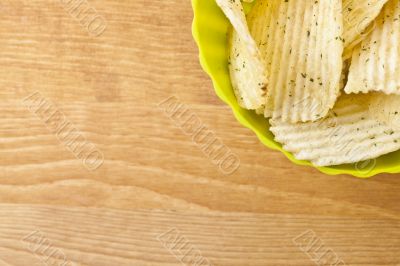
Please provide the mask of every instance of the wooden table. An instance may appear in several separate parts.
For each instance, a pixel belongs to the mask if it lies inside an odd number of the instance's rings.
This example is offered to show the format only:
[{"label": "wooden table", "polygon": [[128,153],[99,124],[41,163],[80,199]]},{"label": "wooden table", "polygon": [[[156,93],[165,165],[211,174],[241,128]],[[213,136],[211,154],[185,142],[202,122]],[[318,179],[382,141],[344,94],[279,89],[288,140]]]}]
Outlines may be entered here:
[{"label": "wooden table", "polygon": [[[90,0],[75,7],[67,1],[33,0],[3,0],[0,5],[0,85],[0,265],[182,265],[289,265],[323,265],[328,263],[340,265],[400,265],[400,175],[383,175],[367,180],[361,180],[346,176],[327,176],[313,169],[293,165],[281,153],[269,150],[261,144],[253,133],[239,124],[230,111],[215,95],[210,80],[201,69],[197,58],[198,51],[191,35],[192,9],[189,1],[167,0]],[[193,139],[162,104],[171,99],[180,103],[240,161],[238,169],[228,174],[204,152],[204,147]]]}]

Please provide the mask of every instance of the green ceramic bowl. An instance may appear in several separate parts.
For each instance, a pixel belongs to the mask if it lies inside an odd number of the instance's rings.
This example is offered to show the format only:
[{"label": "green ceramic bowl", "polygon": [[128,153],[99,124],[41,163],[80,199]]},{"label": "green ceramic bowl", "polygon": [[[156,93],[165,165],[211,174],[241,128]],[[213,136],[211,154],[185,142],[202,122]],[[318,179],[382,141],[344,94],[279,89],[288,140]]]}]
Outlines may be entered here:
[{"label": "green ceramic bowl", "polygon": [[[269,125],[267,120],[263,117],[255,114],[255,112],[246,110],[240,107],[237,102],[231,84],[228,70],[227,43],[227,34],[229,22],[213,0],[192,0],[192,4],[194,12],[193,28],[192,29],[194,38],[199,48],[201,65],[211,78],[213,82],[216,93],[223,101],[231,107],[236,118],[242,125],[254,131],[262,143],[269,148],[280,151],[286,155],[289,160],[299,165],[315,167],[310,162],[296,160],[292,154],[282,149],[281,145],[274,141],[274,136],[269,130]],[[354,164],[349,164],[331,167],[316,167],[321,172],[331,175],[346,174],[364,178],[373,176],[382,173],[400,173],[400,151],[380,157],[380,159]],[[250,5],[245,5],[246,10],[252,9]]]}]

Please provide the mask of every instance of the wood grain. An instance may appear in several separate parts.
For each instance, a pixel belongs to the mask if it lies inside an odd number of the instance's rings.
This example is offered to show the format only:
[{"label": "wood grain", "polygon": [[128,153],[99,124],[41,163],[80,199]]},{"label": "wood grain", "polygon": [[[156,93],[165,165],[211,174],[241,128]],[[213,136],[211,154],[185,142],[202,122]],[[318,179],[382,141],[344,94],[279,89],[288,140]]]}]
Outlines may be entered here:
[{"label": "wood grain", "polygon": [[62,250],[70,262],[78,262],[83,265],[178,265],[176,258],[158,241],[157,237],[174,227],[206,257],[215,265],[312,265],[308,257],[292,243],[292,239],[311,227],[322,240],[325,246],[329,246],[349,265],[387,265],[398,262],[398,255],[400,251],[400,223],[394,220],[343,218],[308,216],[277,215],[242,213],[218,213],[212,212],[205,214],[159,211],[121,211],[106,209],[90,209],[86,208],[14,205],[2,205],[0,213],[3,218],[0,229],[1,239],[0,256],[4,262],[13,265],[24,265],[24,260],[16,259],[23,257],[37,259],[21,241],[27,235],[36,230],[40,230],[53,245]]},{"label": "wood grain", "polygon": [[[400,175],[381,175],[368,180],[361,180],[346,176],[326,176],[311,168],[295,166],[281,154],[267,149],[258,141],[255,135],[236,121],[231,112],[215,95],[210,81],[199,66],[196,47],[191,36],[192,11],[189,1],[136,0],[91,0],[87,1],[107,22],[107,30],[98,37],[93,37],[63,7],[60,1],[40,0],[3,0],[0,6],[0,148],[0,265],[34,265],[41,262],[24,245],[21,238],[38,229],[76,265],[180,265],[179,261],[155,237],[175,227],[215,265],[316,265],[313,261],[293,243],[292,239],[307,230],[312,230],[349,265],[400,265],[400,237],[399,233],[400,211]],[[37,91],[55,105],[84,137],[104,154],[104,164],[95,171],[88,171],[84,166],[48,128],[45,123],[22,104],[22,99]],[[175,97],[200,119],[240,160],[240,168],[231,175],[224,175],[201,150],[157,105],[170,96]]]}]

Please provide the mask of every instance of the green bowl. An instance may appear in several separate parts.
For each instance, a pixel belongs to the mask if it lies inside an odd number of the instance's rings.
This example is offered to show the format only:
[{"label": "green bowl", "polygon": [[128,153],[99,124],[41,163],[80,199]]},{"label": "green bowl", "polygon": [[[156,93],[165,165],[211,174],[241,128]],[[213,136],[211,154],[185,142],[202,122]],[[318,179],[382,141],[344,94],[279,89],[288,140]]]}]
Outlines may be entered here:
[{"label": "green bowl", "polygon": [[[267,120],[263,117],[258,115],[253,111],[246,110],[240,107],[237,102],[231,85],[228,68],[227,37],[229,22],[216,4],[214,0],[192,0],[192,5],[194,13],[194,19],[192,27],[193,36],[199,48],[200,58],[200,62],[204,70],[211,77],[217,95],[227,104],[231,107],[236,118],[242,125],[254,131],[262,143],[269,148],[280,151],[285,154],[287,158],[296,164],[304,166],[311,166],[316,168],[323,173],[331,175],[346,174],[362,178],[367,178],[382,173],[400,173],[400,151],[383,156],[375,160],[371,160],[354,164],[349,164],[330,167],[315,167],[310,162],[297,160],[292,154],[282,149],[281,145],[274,141],[274,136],[269,130],[269,125]],[[251,9],[251,5],[244,4],[246,10]]]}]

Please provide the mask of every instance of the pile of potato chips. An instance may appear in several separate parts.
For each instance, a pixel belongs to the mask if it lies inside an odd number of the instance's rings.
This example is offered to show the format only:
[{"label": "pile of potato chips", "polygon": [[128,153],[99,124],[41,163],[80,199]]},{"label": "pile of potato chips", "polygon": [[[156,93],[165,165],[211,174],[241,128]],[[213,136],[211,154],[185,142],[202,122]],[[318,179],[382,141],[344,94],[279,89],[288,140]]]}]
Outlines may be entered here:
[{"label": "pile of potato chips", "polygon": [[270,122],[272,131],[277,141],[283,144],[284,149],[293,153],[298,160],[310,160],[315,166],[327,166],[352,163],[375,158],[400,149],[400,0],[257,0],[249,14],[245,15],[241,0],[215,0],[233,25],[229,35],[229,67],[232,84],[239,103],[242,107],[264,115]]}]

